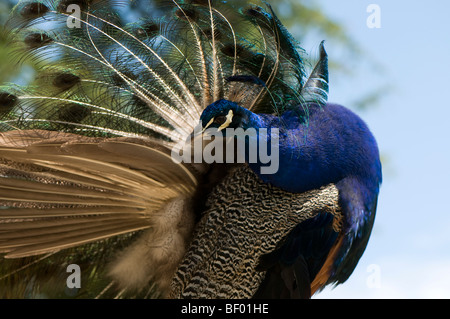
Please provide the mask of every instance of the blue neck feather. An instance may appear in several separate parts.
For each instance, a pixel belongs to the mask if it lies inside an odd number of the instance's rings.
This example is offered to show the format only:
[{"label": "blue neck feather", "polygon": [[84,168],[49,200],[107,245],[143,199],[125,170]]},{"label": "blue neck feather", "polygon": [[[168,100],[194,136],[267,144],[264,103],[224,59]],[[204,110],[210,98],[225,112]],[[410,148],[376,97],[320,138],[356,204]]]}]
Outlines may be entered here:
[{"label": "blue neck feather", "polygon": [[336,183],[345,177],[354,176],[371,192],[378,192],[378,186],[381,181],[381,166],[376,142],[366,125],[358,116],[342,106],[333,104],[328,104],[323,108],[311,106],[308,123],[304,123],[295,112],[287,111],[280,117],[269,115],[259,115],[251,113],[249,124],[255,128],[269,128],[268,140],[270,137],[270,128],[279,128],[279,171],[275,174],[260,174],[261,163],[254,163],[249,165],[264,181],[287,191],[298,193],[321,187],[330,183]]}]

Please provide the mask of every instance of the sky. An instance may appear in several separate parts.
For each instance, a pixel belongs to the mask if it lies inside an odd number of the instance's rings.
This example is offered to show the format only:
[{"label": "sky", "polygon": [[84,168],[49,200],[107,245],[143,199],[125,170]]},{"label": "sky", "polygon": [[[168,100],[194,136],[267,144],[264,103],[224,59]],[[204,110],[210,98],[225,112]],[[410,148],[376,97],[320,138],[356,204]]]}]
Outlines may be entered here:
[{"label": "sky", "polygon": [[[367,54],[367,59],[375,63],[360,62],[354,66],[352,77],[330,76],[330,101],[339,103],[352,109],[355,98],[359,92],[369,92],[374,88],[386,86],[386,94],[376,103],[365,111],[353,109],[368,124],[376,138],[383,158],[383,179],[374,229],[368,246],[354,273],[347,282],[332,289],[326,289],[314,298],[393,298],[397,299],[438,298],[450,298],[450,210],[448,203],[450,192],[450,124],[450,107],[447,96],[449,91],[450,53],[450,2],[442,0],[410,1],[317,0],[328,16],[342,24],[350,35]],[[380,10],[380,28],[368,28],[367,19],[373,13],[366,10],[372,4],[376,4]],[[339,54],[339,47],[326,41],[328,55]],[[304,47],[317,45],[322,39],[317,39],[316,43],[303,43]]]}]

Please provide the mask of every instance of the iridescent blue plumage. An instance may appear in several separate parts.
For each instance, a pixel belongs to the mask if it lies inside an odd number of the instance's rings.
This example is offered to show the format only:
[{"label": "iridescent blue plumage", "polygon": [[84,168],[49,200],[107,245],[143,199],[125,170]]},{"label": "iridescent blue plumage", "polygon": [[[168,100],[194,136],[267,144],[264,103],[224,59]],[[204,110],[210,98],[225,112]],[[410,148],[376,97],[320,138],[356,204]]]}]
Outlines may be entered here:
[{"label": "iridescent blue plumage", "polygon": [[[234,115],[229,127],[234,128],[240,127],[244,129],[255,128],[258,133],[257,137],[258,143],[267,142],[272,138],[271,129],[276,128],[279,133],[277,137],[279,141],[279,170],[274,174],[261,174],[261,168],[265,163],[248,163],[254,172],[265,182],[292,193],[301,193],[331,184],[335,184],[339,191],[340,203],[343,219],[335,222],[342,225],[337,229],[329,228],[334,220],[328,215],[321,215],[310,221],[300,224],[291,234],[281,251],[273,255],[286,267],[313,255],[321,257],[305,262],[312,282],[327,261],[330,264],[322,280],[328,283],[345,281],[354,269],[366,246],[373,224],[381,176],[381,167],[377,143],[365,123],[355,114],[346,108],[336,104],[327,104],[323,107],[316,104],[308,104],[309,114],[307,120],[298,116],[297,112],[289,110],[279,116],[267,114],[255,114],[229,101],[221,100],[208,107],[201,117],[204,126],[213,118],[226,115],[231,109]],[[268,134],[258,134],[261,128],[268,128]],[[246,138],[247,146],[256,139]],[[325,260],[333,249],[332,260]],[[317,249],[311,249],[311,245],[319,245]],[[319,230],[321,235],[313,240]],[[220,122],[210,127],[219,126]]]}]

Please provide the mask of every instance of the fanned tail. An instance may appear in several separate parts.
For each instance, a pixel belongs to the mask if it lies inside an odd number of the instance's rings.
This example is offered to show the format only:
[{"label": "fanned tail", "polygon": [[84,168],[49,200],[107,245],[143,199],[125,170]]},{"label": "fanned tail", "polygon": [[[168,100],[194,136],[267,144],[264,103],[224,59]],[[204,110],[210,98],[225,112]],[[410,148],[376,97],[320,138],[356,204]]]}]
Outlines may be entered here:
[{"label": "fanned tail", "polygon": [[236,102],[257,112],[280,113],[290,107],[306,106],[300,94],[305,83],[305,73],[299,47],[279,21],[269,6],[243,5],[239,2],[225,3],[211,0],[199,1],[163,1],[164,6],[154,8],[160,16],[143,18],[136,22],[124,24],[124,14],[109,12],[111,1],[91,0],[74,1],[80,11],[67,12],[69,1],[45,0],[19,3],[9,23],[23,53],[37,61],[40,69],[34,85],[27,88],[3,87],[0,94],[1,131],[20,129],[39,129],[68,132],[90,136],[154,137],[173,145],[186,138],[193,130],[203,109],[214,101],[223,98]]},{"label": "fanned tail", "polygon": [[[85,138],[67,133],[63,135],[45,131],[17,131],[2,134],[0,150],[0,199],[2,203],[0,214],[0,253],[6,253],[7,259],[47,253],[103,239],[152,227],[157,223],[158,213],[168,201],[184,196],[189,197],[194,192],[197,181],[195,176],[186,168],[171,161],[168,152],[161,146],[123,138],[111,139]],[[33,140],[32,144],[26,145],[26,140]],[[15,145],[16,139],[19,145]]]}]

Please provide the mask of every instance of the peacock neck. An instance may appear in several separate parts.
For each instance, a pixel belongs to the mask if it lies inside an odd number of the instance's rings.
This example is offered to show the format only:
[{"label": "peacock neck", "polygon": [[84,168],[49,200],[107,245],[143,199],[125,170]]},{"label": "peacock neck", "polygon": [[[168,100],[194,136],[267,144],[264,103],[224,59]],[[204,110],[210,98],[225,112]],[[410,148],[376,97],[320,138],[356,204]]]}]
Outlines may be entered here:
[{"label": "peacock neck", "polygon": [[[261,169],[266,164],[260,161],[254,162],[248,162],[253,171],[264,181],[287,191],[298,193],[317,188],[332,183],[336,183],[346,176],[353,176],[373,192],[379,184],[379,177],[374,182],[374,177],[381,175],[376,142],[365,124],[358,117],[339,105],[329,104],[324,108],[311,108],[310,116],[307,122],[303,121],[295,112],[286,112],[280,117],[269,115],[254,115],[253,120],[258,126],[256,137],[259,145],[270,145],[272,149],[271,159],[278,162],[278,171],[265,175]],[[337,121],[338,115],[346,118],[345,122]],[[261,134],[264,127],[268,134]]]}]

